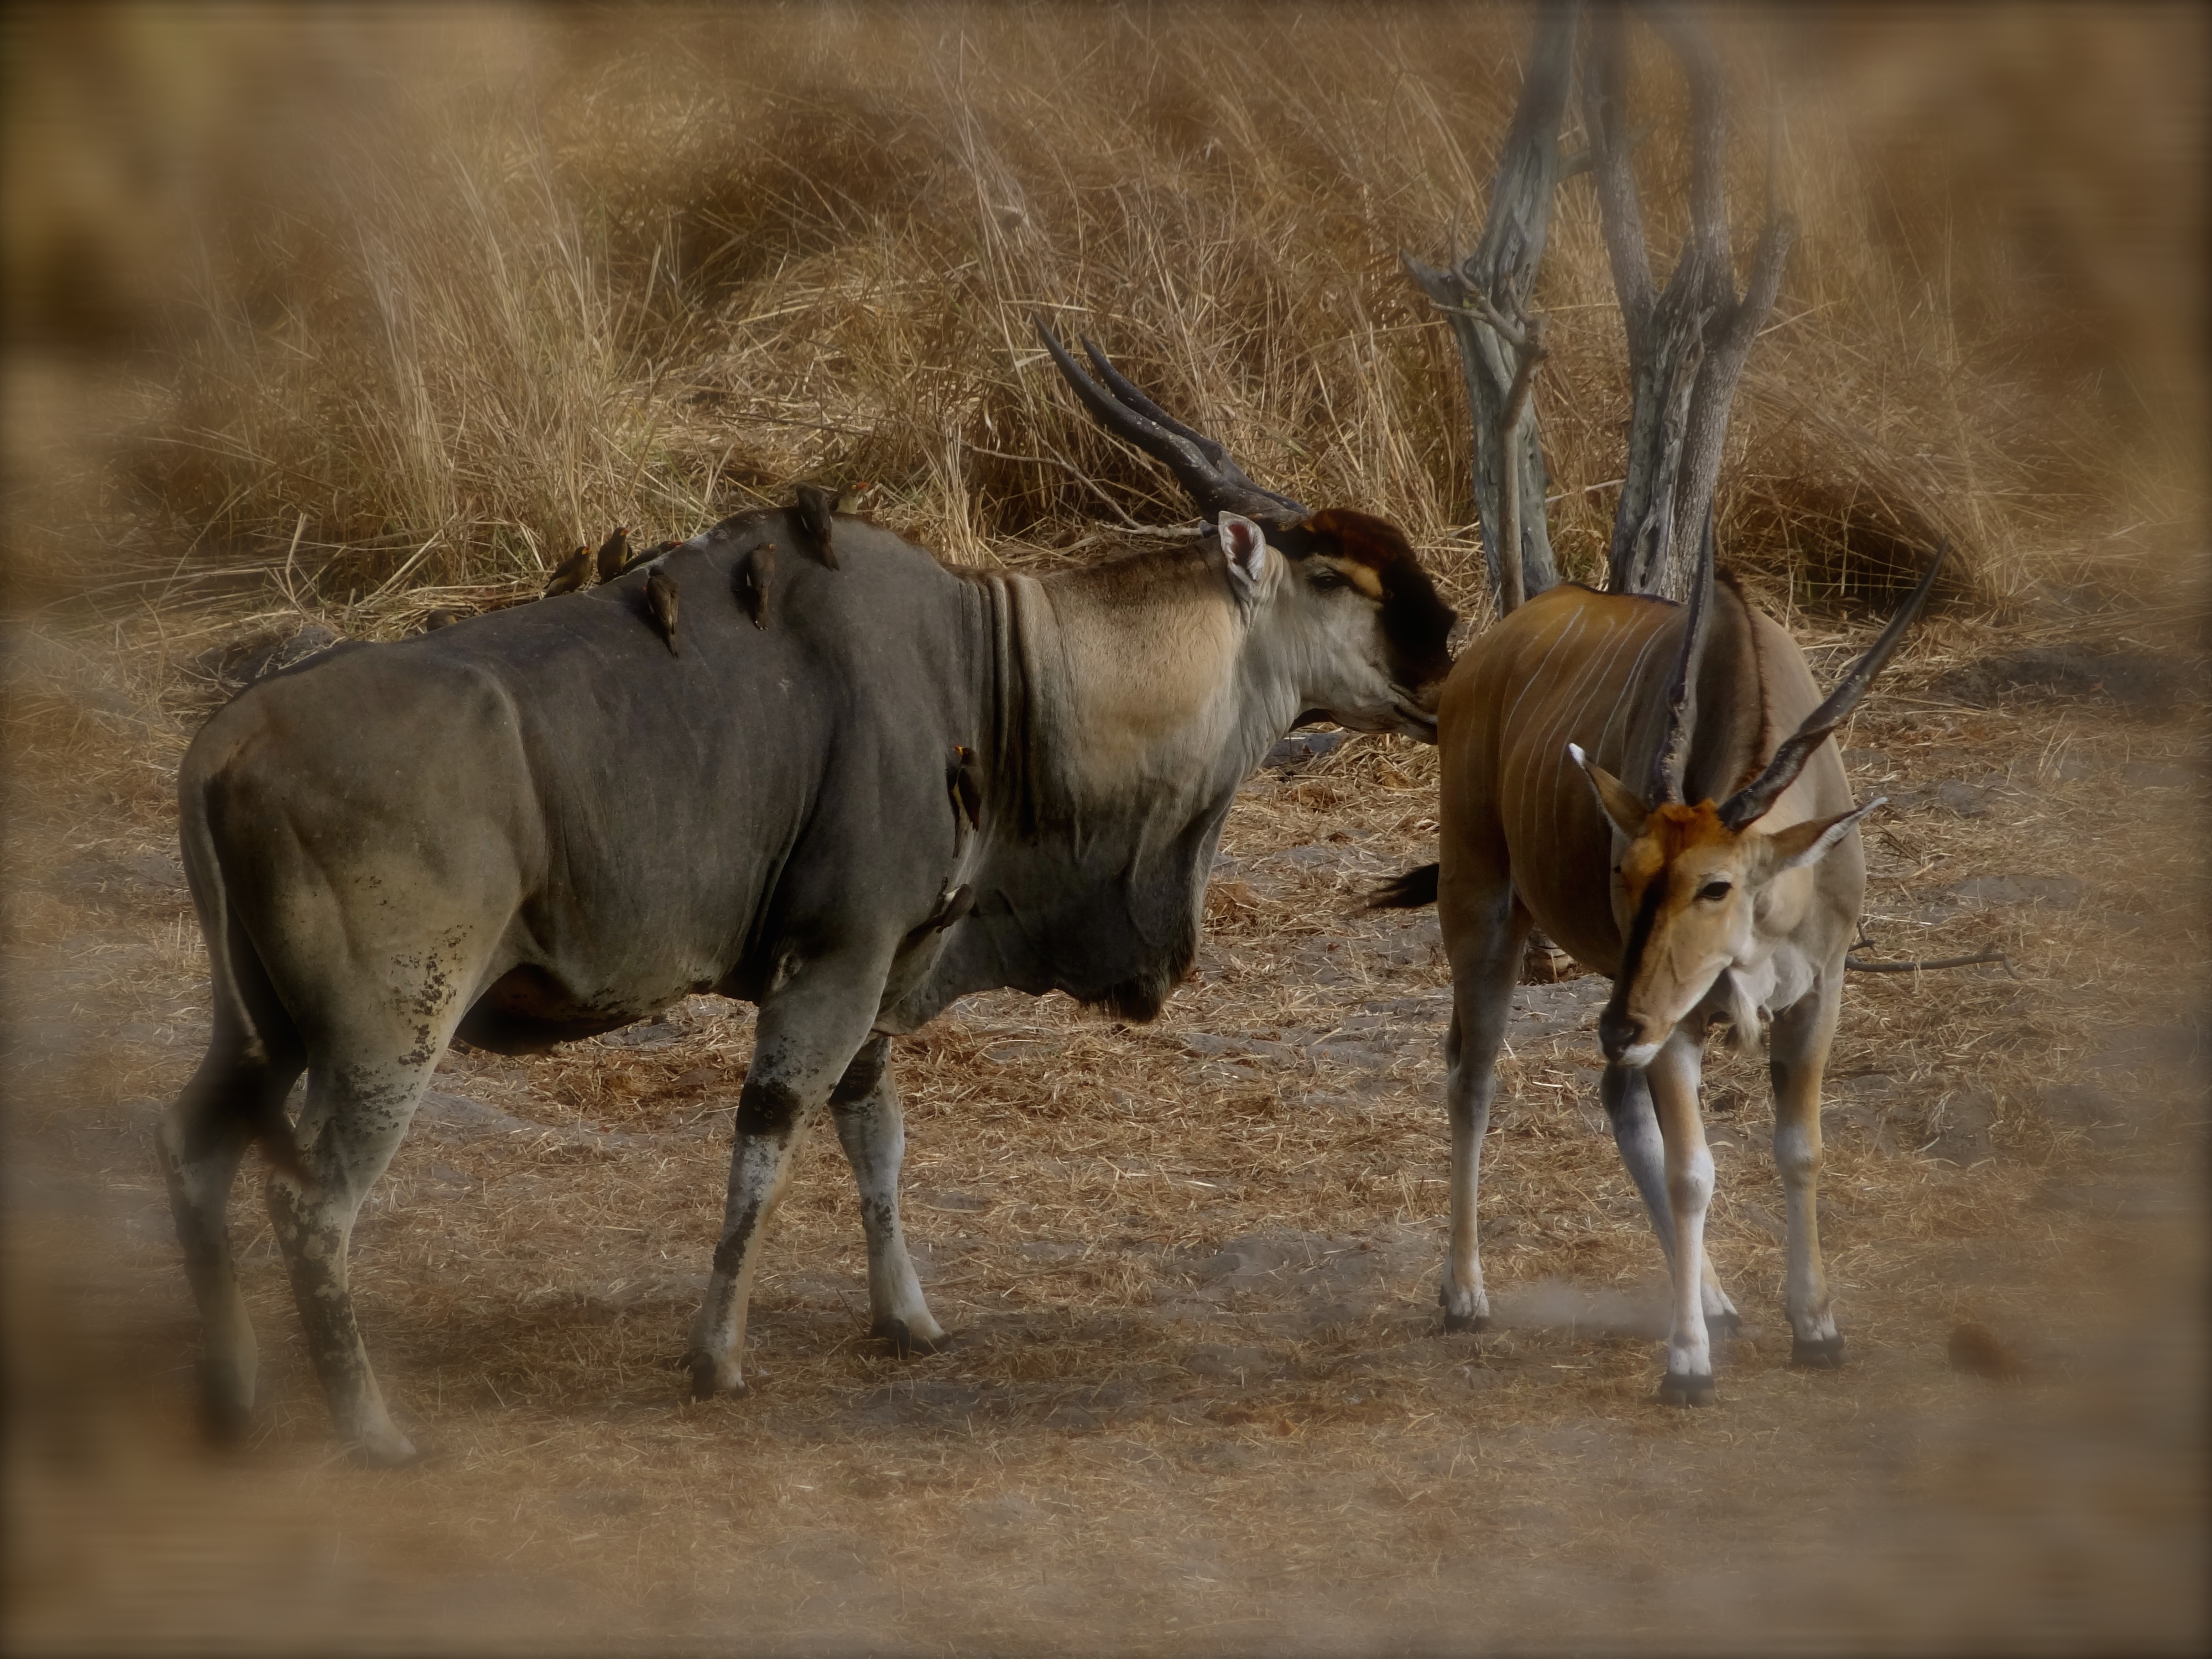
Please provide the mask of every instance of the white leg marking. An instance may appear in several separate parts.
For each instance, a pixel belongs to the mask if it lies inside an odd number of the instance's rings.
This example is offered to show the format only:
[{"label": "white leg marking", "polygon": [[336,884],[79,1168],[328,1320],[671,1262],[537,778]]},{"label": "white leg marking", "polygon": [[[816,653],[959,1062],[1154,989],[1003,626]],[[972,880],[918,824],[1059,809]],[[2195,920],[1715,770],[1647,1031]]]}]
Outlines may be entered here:
[{"label": "white leg marking", "polygon": [[[854,1172],[866,1240],[872,1334],[902,1347],[931,1348],[945,1340],[946,1334],[930,1313],[903,1239],[897,1182],[904,1149],[902,1111],[884,1058],[889,1039],[877,1038],[859,1054],[831,1101],[840,1141]],[[856,1099],[842,1098],[848,1087],[866,1088]],[[866,1067],[872,1068],[872,1076],[854,1077]]]}]

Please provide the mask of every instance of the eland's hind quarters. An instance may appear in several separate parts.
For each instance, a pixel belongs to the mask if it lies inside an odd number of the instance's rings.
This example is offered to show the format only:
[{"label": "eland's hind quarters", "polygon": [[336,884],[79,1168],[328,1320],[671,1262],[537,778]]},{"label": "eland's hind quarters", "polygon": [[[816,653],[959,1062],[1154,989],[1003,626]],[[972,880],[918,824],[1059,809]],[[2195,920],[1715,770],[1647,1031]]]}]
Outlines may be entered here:
[{"label": "eland's hind quarters", "polygon": [[1559,586],[1529,601],[1467,648],[1454,668],[1440,705],[1440,860],[1395,879],[1374,902],[1400,908],[1437,902],[1455,991],[1446,1052],[1451,1145],[1449,1241],[1438,1294],[1447,1331],[1481,1330],[1490,1318],[1475,1232],[1480,1161],[1513,990],[1532,927],[1614,984],[1600,1023],[1602,1097],[1618,1146],[1668,1260],[1673,1292],[1662,1400],[1692,1406],[1712,1398],[1711,1338],[1740,1329],[1740,1315],[1714,1276],[1702,1239],[1714,1178],[1698,1104],[1703,1037],[1717,1024],[1749,1048],[1766,1012],[1777,1117],[1773,1147],[1787,1204],[1787,1310],[1796,1364],[1831,1369],[1843,1363],[1817,1234],[1820,1084],[1865,884],[1856,823],[1878,801],[1855,806],[1831,734],[1848,716],[1929,595],[1942,553],[1877,641],[1824,701],[1789,635],[1713,574],[1709,542],[1689,605]]},{"label": "eland's hind quarters", "polygon": [[[685,1358],[694,1395],[740,1394],[746,1312],[761,1242],[805,1136],[827,1110],[860,1189],[872,1332],[908,1352],[943,1343],[905,1243],[897,1191],[905,1134],[888,1044],[971,991],[1060,991],[1136,1021],[1152,1018],[1193,964],[1212,854],[1238,783],[1308,710],[1360,730],[1431,737],[1452,617],[1395,527],[1350,509],[1315,512],[1252,483],[1210,441],[1171,420],[1092,353],[1108,392],[1052,343],[1093,412],[1168,462],[1218,528],[1212,538],[1047,575],[952,568],[866,519],[834,515],[835,562],[799,508],[744,513],[595,586],[390,644],[362,647],[254,684],[208,721],[179,769],[183,855],[210,956],[216,1020],[207,1058],[161,1127],[161,1163],[205,1339],[204,1400],[211,1422],[235,1434],[252,1413],[257,1355],[225,1224],[228,1193],[251,1145],[270,1154],[269,1206],[312,1356],[340,1436],[374,1462],[410,1459],[368,1358],[349,1288],[348,1254],[361,1203],[392,1156],[449,1042],[523,1054],[630,1024],[690,994],[714,993],[758,1005],[754,1056],[738,1102],[724,1218]],[[775,563],[772,608],[764,586],[771,544],[811,550]],[[303,1073],[307,1089],[295,1123],[284,1103]]]}]

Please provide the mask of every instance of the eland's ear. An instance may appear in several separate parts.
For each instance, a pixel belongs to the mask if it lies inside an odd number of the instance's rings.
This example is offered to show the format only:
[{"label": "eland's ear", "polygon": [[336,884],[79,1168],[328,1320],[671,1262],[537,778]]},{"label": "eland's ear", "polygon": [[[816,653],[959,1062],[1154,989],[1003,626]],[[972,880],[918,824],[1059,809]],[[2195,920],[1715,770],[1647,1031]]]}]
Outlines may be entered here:
[{"label": "eland's ear", "polygon": [[1790,870],[1812,865],[1825,857],[1863,817],[1887,802],[1887,797],[1878,797],[1863,805],[1835,817],[1796,824],[1761,838],[1765,843],[1765,878],[1771,878]]},{"label": "eland's ear", "polygon": [[1650,808],[1625,787],[1617,777],[1591,762],[1578,744],[1569,743],[1566,752],[1589,780],[1604,812],[1622,834],[1632,838],[1641,834],[1650,816]]},{"label": "eland's ear", "polygon": [[1248,596],[1257,591],[1266,574],[1271,553],[1261,526],[1252,520],[1225,510],[1218,517],[1219,541],[1230,574],[1240,593]]}]

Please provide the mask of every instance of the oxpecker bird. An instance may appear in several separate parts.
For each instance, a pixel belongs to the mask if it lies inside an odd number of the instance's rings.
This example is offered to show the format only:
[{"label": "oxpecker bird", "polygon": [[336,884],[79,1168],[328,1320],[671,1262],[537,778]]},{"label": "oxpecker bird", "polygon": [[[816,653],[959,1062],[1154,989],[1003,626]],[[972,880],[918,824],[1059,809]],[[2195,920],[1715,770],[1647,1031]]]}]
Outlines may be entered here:
[{"label": "oxpecker bird", "polygon": [[614,580],[629,562],[627,526],[617,526],[597,550],[595,562],[598,580],[603,584]]},{"label": "oxpecker bird", "polygon": [[678,592],[676,583],[663,568],[656,568],[649,574],[646,588],[646,599],[653,624],[665,641],[672,655],[679,655],[677,639]]},{"label": "oxpecker bird", "polygon": [[556,569],[540,597],[550,598],[577,591],[585,586],[590,578],[593,565],[592,553],[587,545],[579,545]]},{"label": "oxpecker bird", "polygon": [[462,613],[455,610],[444,607],[436,607],[429,611],[424,618],[423,632],[434,631],[450,625],[460,620]]},{"label": "oxpecker bird", "polygon": [[948,788],[956,812],[956,857],[964,846],[967,834],[980,826],[981,796],[980,774],[973,750],[965,744],[954,747],[952,764],[949,770]]},{"label": "oxpecker bird", "polygon": [[623,568],[627,570],[650,562],[682,545],[678,540],[665,539],[647,549],[635,551],[626,561]]},{"label": "oxpecker bird", "polygon": [[928,926],[932,931],[941,932],[950,928],[967,915],[974,908],[975,896],[972,886],[964,884],[940,896],[939,907]]},{"label": "oxpecker bird", "polygon": [[768,625],[770,586],[773,580],[775,544],[772,542],[761,544],[739,564],[736,576],[737,592],[755,627],[764,629]]},{"label": "oxpecker bird", "polygon": [[840,568],[833,544],[834,515],[840,500],[836,492],[816,485],[802,483],[796,486],[794,507],[803,540],[812,553],[830,569]]}]

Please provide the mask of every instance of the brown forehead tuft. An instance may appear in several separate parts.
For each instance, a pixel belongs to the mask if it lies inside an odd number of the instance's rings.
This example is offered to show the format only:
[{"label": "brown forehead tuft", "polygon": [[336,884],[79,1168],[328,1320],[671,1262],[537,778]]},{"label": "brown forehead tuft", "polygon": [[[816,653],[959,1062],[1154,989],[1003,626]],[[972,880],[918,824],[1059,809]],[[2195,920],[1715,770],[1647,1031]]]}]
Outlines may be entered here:
[{"label": "brown forehead tuft", "polygon": [[1620,872],[1632,892],[1638,892],[1694,846],[1730,844],[1738,837],[1720,821],[1715,803],[1708,799],[1693,805],[1663,804],[1651,811],[1643,833],[1628,848]]},{"label": "brown forehead tuft", "polygon": [[1692,805],[1665,803],[1653,811],[1645,831],[1656,842],[1662,860],[1670,863],[1696,846],[1731,844],[1737,837],[1720,819],[1715,803],[1709,799]]}]

